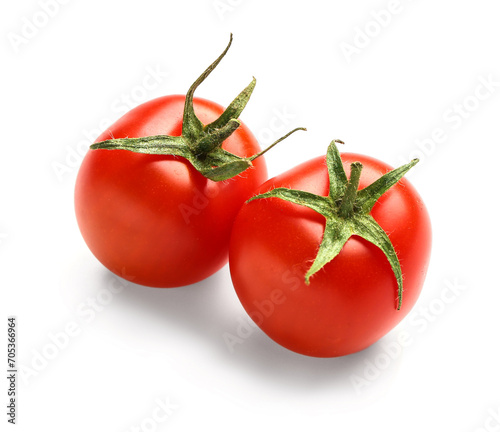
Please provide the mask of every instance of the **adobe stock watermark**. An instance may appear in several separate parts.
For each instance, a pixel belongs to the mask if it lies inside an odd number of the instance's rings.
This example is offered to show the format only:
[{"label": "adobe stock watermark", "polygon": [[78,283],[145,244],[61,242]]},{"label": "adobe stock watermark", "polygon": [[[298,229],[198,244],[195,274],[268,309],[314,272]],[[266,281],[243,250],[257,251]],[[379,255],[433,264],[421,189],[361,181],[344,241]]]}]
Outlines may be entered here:
[{"label": "adobe stock watermark", "polygon": [[107,308],[113,301],[116,295],[122,292],[128,283],[114,275],[106,287],[100,289],[95,296],[89,297],[77,305],[76,310],[77,319],[70,319],[59,331],[53,332],[49,332],[47,336],[48,341],[39,349],[32,349],[32,357],[28,364],[20,364],[18,372],[21,379],[25,385],[29,385],[32,381],[32,379],[37,377],[69,347],[72,341],[81,334],[85,326],[95,320],[96,316]]},{"label": "adobe stock watermark", "polygon": [[237,317],[234,332],[225,331],[222,335],[225,344],[230,353],[234,353],[236,346],[240,345],[250,338],[256,329],[267,319],[273,315],[277,307],[285,303],[287,299],[287,292],[292,292],[300,288],[304,281],[304,276],[308,268],[304,264],[303,268],[298,267],[292,270],[287,270],[282,274],[281,281],[287,289],[285,290],[278,288],[271,290],[267,298],[253,301],[254,311],[248,315]]},{"label": "adobe stock watermark", "polygon": [[219,195],[220,191],[218,187],[210,187],[208,186],[202,191],[196,188],[195,188],[192,200],[188,203],[180,203],[178,206],[180,212],[186,224],[189,225],[193,216],[197,216],[210,204],[210,200],[214,198]]},{"label": "adobe stock watermark", "polygon": [[370,11],[370,19],[362,25],[354,27],[354,34],[350,42],[343,41],[339,43],[339,47],[347,63],[351,63],[353,56],[358,55],[371,44],[373,40],[382,34],[383,30],[388,27],[396,16],[402,13],[405,7],[404,3],[409,3],[413,0],[407,0],[403,1],[397,0],[389,0],[385,8],[375,11]]},{"label": "adobe stock watermark", "polygon": [[222,21],[226,18],[227,14],[230,14],[236,10],[245,0],[215,0],[212,2],[212,6],[220,20]]},{"label": "adobe stock watermark", "polygon": [[179,407],[178,405],[172,403],[169,398],[155,398],[155,405],[150,414],[139,422],[139,425],[133,425],[125,431],[130,432],[153,432],[157,431],[160,425],[168,420]]},{"label": "adobe stock watermark", "polygon": [[[160,64],[154,67],[148,66],[144,67],[146,72],[140,83],[131,88],[128,92],[122,93],[110,103],[110,109],[114,114],[114,116],[121,116],[139,104],[145,102],[150,92],[158,88],[163,82],[169,74]],[[91,129],[84,129],[82,132],[83,138],[72,146],[68,145],[65,149],[66,153],[63,160],[56,160],[51,163],[51,167],[58,181],[61,182],[69,175],[78,169],[82,161],[90,146],[100,134],[106,130],[114,121],[109,117],[102,119],[96,127]]]},{"label": "adobe stock watermark", "polygon": [[450,306],[451,304],[455,303],[467,288],[456,279],[452,281],[448,280],[444,280],[439,296],[435,297],[426,305],[419,306],[410,313],[405,319],[406,325],[403,329],[399,331],[395,339],[389,342],[382,341],[378,344],[380,348],[377,353],[372,357],[364,359],[363,370],[359,373],[354,373],[350,375],[349,379],[357,395],[360,396],[370,389],[373,384],[387,371],[402,354],[404,349],[412,345],[419,334],[425,333],[429,327],[441,317]]},{"label": "adobe stock watermark", "polygon": [[[441,118],[441,125],[432,129],[427,138],[414,140],[415,149],[411,151],[407,157],[402,156],[398,156],[397,161],[401,165],[412,159],[416,158],[420,159],[420,165],[431,156],[448,140],[452,133],[460,129],[480,108],[482,103],[494,96],[500,86],[500,81],[491,73],[486,76],[481,75],[477,77],[473,91],[459,100],[450,107],[443,111]],[[410,171],[406,176],[410,176],[414,173]]]},{"label": "adobe stock watermark", "polygon": [[495,432],[500,431],[500,405],[494,409],[492,408],[488,409],[487,412],[488,415],[483,422],[482,427],[474,429],[474,432]]},{"label": "adobe stock watermark", "polygon": [[278,135],[282,135],[288,132],[290,124],[297,116],[295,113],[291,112],[287,106],[283,106],[279,108],[273,108],[271,111],[271,117],[267,126],[260,130],[258,134],[258,140],[262,147],[265,147],[273,143],[277,139]]},{"label": "adobe stock watermark", "polygon": [[7,32],[7,37],[12,48],[16,53],[20,52],[21,48],[26,45],[38,35],[43,28],[47,27],[51,20],[55,18],[59,14],[61,7],[67,5],[72,0],[38,0],[38,9],[29,16],[23,16],[20,20],[20,25],[16,31]]}]

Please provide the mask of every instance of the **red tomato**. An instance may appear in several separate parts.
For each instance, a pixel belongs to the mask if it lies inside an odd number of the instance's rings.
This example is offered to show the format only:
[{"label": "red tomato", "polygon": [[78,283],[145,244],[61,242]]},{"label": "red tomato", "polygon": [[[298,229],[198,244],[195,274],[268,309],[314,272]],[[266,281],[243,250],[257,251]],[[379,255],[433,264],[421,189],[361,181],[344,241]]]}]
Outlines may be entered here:
[{"label": "red tomato", "polygon": [[[244,204],[235,221],[230,244],[230,270],[236,292],[247,313],[268,336],[286,348],[302,354],[319,357],[335,357],[357,352],[369,346],[382,337],[407,315],[419,296],[426,273],[430,254],[431,238],[430,220],[422,200],[414,187],[404,178],[378,199],[370,213],[388,235],[399,259],[404,280],[404,299],[401,309],[397,310],[395,300],[398,288],[394,274],[384,252],[361,237],[351,236],[339,254],[311,277],[309,286],[305,283],[304,276],[314,260],[321,242],[325,225],[325,218],[314,210],[277,198],[258,199]],[[304,163],[264,183],[256,192],[260,194],[279,187],[301,190],[324,196],[329,194],[329,179],[324,156]],[[345,171],[349,175],[351,162],[360,161],[363,165],[358,191],[392,169],[387,164],[367,156],[345,153],[341,155]]]},{"label": "red tomato", "polygon": [[[263,158],[256,159],[251,167],[236,177],[223,181],[215,182],[204,177],[184,158],[175,156],[142,154],[124,150],[111,150],[99,149],[89,151],[83,161],[76,181],[75,204],[78,225],[88,246],[101,263],[114,273],[139,284],[157,287],[175,287],[197,282],[213,274],[227,262],[230,231],[233,220],[242,204],[268,176]],[[133,138],[157,135],[181,136],[185,96],[166,96],[142,104],[123,116],[95,141],[97,142],[115,138]],[[223,144],[223,149],[242,157],[249,157],[259,152],[259,145],[247,127],[242,124]],[[224,112],[222,107],[208,100],[194,98],[194,109],[197,116],[205,125],[212,122]]]}]

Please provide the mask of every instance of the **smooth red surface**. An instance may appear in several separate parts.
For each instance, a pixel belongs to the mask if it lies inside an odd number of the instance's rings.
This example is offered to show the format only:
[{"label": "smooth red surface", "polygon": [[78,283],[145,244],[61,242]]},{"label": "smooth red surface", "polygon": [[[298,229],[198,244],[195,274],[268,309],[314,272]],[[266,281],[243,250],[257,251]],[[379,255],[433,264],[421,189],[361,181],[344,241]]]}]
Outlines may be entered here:
[{"label": "smooth red surface", "polygon": [[[351,237],[338,256],[311,278],[310,286],[305,284],[304,275],[314,260],[322,238],[325,222],[324,217],[310,209],[275,198],[255,200],[245,204],[236,218],[230,243],[230,270],[236,292],[244,308],[265,333],[284,347],[302,354],[320,357],[335,357],[360,351],[381,338],[406,316],[417,300],[425,278],[431,249],[431,230],[429,217],[423,202],[414,188],[405,178],[379,198],[371,213],[389,236],[398,255],[404,279],[403,307],[397,311],[397,283],[386,257],[377,247],[357,236]],[[255,193],[262,193],[277,187],[286,187],[303,190],[324,196],[328,196],[328,177],[325,158],[320,157],[304,163],[264,183]],[[364,188],[392,168],[376,159],[361,155],[344,153],[342,159],[348,176],[351,162],[360,161],[363,165],[359,189]]]},{"label": "smooth red surface", "polygon": [[[245,200],[250,197],[253,190],[268,177],[264,160],[260,158],[254,161],[254,166],[232,179],[220,183],[208,180],[195,170],[188,161],[180,157],[139,154],[123,150],[89,150],[83,161],[77,178],[75,192],[75,207],[79,228],[88,246],[101,263],[113,272],[136,283],[156,287],[175,287],[197,282],[213,274],[227,262],[230,231],[234,217]],[[163,134],[180,136],[185,96],[162,97],[143,104],[127,113],[98,138],[96,142],[112,138],[138,137]],[[239,156],[251,156],[260,150],[258,143],[247,127],[243,124],[223,143],[223,148]],[[210,101],[194,98],[195,113],[205,125],[214,120],[224,111],[222,107]]]}]

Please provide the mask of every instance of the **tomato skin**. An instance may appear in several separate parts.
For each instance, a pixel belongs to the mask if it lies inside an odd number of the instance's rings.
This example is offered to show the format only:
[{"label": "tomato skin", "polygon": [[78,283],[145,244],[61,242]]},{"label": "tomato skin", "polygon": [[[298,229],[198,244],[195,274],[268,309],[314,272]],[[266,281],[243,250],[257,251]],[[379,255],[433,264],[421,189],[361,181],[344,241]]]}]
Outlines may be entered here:
[{"label": "tomato skin", "polygon": [[[382,337],[407,315],[417,300],[423,284],[429,261],[431,245],[431,229],[429,216],[422,200],[412,185],[404,178],[379,199],[370,213],[388,235],[399,257],[404,280],[403,302],[401,310],[397,310],[397,282],[387,259],[380,249],[358,236],[351,237],[337,257],[311,278],[310,285],[305,285],[304,276],[314,260],[323,235],[325,218],[311,209],[276,198],[258,199],[245,204],[240,211],[234,223],[230,246],[230,270],[235,290],[245,310],[261,329],[276,342],[295,352],[316,357],[333,357],[351,354],[366,348]],[[280,187],[302,190],[327,197],[329,185],[325,157],[320,157],[304,163],[268,181],[256,190],[255,195]],[[363,165],[359,189],[364,188],[391,169],[388,165],[368,156],[345,153],[340,156],[348,176],[351,162],[360,161]]]},{"label": "tomato skin", "polygon": [[[228,181],[216,182],[207,179],[192,167],[186,159],[174,156],[141,154],[123,150],[89,150],[84,159],[77,177],[75,191],[75,211],[80,230],[87,245],[100,262],[114,273],[136,283],[154,287],[175,287],[195,283],[213,274],[227,262],[230,231],[233,220],[244,201],[250,197],[253,190],[267,178],[267,170],[263,158],[255,159],[254,166]],[[127,113],[97,138],[96,142],[114,138],[134,138],[162,134],[180,136],[185,97],[180,94],[155,99],[139,106]],[[260,151],[258,143],[248,128],[243,123],[223,144],[223,148],[239,156],[248,157]],[[221,106],[208,100],[194,98],[195,115],[205,124],[215,120],[224,111]]]}]

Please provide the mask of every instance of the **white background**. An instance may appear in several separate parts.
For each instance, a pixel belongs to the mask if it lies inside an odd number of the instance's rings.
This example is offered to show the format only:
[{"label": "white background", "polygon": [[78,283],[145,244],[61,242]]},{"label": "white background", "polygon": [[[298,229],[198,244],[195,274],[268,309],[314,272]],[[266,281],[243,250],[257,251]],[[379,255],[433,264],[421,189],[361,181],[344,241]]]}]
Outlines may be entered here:
[{"label": "white background", "polygon": [[[492,431],[500,429],[500,391],[498,244],[498,183],[500,91],[500,34],[498,1],[406,0],[353,1],[164,1],[61,1],[44,12],[43,1],[4,2],[0,19],[1,39],[0,272],[2,318],[17,315],[20,365],[17,430],[86,431],[190,431],[213,425],[227,431],[281,430]],[[338,359],[315,359],[288,352],[256,329],[230,350],[222,335],[235,334],[246,316],[232,289],[227,267],[200,284],[172,290],[149,289],[124,282],[111,274],[91,255],[79,233],[73,211],[73,188],[81,153],[109,121],[117,120],[125,108],[164,94],[182,93],[226,45],[231,31],[235,41],[227,57],[196,94],[226,105],[255,75],[257,88],[242,118],[264,145],[296,126],[307,126],[308,132],[297,133],[266,156],[271,177],[304,160],[323,154],[332,138],[345,140],[345,150],[368,154],[398,166],[416,156],[422,159],[410,177],[428,206],[433,226],[432,260],[421,298],[410,316],[378,343],[361,353]],[[7,380],[1,379],[0,393],[6,402]],[[6,321],[1,350],[6,358]]]}]

